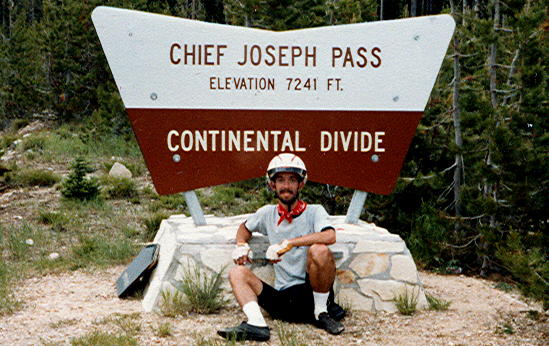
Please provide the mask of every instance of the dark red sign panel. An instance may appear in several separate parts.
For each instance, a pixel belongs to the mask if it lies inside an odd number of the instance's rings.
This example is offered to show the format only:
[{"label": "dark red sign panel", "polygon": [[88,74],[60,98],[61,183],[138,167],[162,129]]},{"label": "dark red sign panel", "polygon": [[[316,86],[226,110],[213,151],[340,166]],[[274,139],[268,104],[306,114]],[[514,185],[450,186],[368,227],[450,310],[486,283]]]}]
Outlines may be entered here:
[{"label": "dark red sign panel", "polygon": [[294,152],[303,159],[308,169],[309,179],[316,182],[340,185],[381,194],[388,194],[393,190],[409,145],[423,112],[371,111],[330,111],[218,110],[128,109],[132,125],[157,190],[161,194],[169,194],[192,189],[247,179],[264,175],[269,162],[274,155],[281,152]]}]

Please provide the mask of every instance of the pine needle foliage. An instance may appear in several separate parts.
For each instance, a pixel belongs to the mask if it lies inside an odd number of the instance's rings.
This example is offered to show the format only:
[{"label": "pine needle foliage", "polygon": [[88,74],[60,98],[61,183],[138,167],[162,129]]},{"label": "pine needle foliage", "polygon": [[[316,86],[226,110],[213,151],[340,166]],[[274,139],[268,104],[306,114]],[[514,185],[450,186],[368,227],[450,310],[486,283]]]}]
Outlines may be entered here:
[{"label": "pine needle foliage", "polygon": [[71,170],[67,179],[63,183],[61,193],[65,198],[83,200],[90,200],[98,197],[100,188],[99,184],[95,178],[87,178],[86,174],[93,172],[93,169],[83,158],[79,157],[74,160],[71,166]]}]

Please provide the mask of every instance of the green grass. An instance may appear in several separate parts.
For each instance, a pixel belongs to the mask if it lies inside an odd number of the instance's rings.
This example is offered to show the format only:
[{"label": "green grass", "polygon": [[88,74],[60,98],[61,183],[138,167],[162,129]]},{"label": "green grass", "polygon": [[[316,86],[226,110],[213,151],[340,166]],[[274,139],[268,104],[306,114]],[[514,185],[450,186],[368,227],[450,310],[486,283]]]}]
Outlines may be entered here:
[{"label": "green grass", "polygon": [[295,346],[308,345],[309,343],[307,339],[298,331],[296,327],[288,323],[277,321],[275,322],[275,327],[278,338],[281,345]]},{"label": "green grass", "polygon": [[447,311],[452,302],[441,299],[429,294],[426,294],[426,298],[428,303],[431,310],[440,311]]},{"label": "green grass", "polygon": [[13,294],[14,282],[12,281],[11,268],[8,264],[3,261],[0,261],[0,316],[11,314],[19,308],[21,304],[18,300],[16,300]]},{"label": "green grass", "polygon": [[71,339],[71,345],[76,346],[131,346],[138,345],[137,341],[134,337],[123,334],[113,334],[105,332],[100,332],[96,331],[96,332],[89,333],[79,337]]},{"label": "green grass", "polygon": [[217,273],[208,273],[200,269],[198,266],[187,263],[183,270],[183,279],[178,285],[175,291],[164,290],[161,294],[160,310],[163,315],[169,317],[173,317],[187,314],[191,312],[202,314],[209,314],[217,312],[225,306],[227,302],[223,296],[221,287],[223,270]]},{"label": "green grass", "polygon": [[33,169],[21,169],[10,172],[6,175],[6,181],[9,185],[14,186],[24,187],[33,186],[53,186],[61,180],[60,176],[52,172],[47,170]]},{"label": "green grass", "polygon": [[67,226],[70,220],[68,216],[60,212],[46,211],[40,211],[38,218],[38,221],[43,224],[51,226],[52,229],[58,232],[63,232],[67,230]]},{"label": "green grass", "polygon": [[188,312],[188,305],[183,294],[177,290],[174,291],[164,290],[161,292],[160,311],[162,315],[168,317],[174,317],[186,315]]},{"label": "green grass", "polygon": [[143,223],[145,227],[144,229],[144,233],[143,237],[145,242],[153,241],[162,221],[163,220],[169,217],[169,215],[164,213],[156,213],[152,215],[143,219]]},{"label": "green grass", "polygon": [[417,307],[419,292],[415,293],[413,287],[410,292],[406,286],[404,290],[396,294],[393,300],[399,312],[404,315],[411,315],[415,313],[417,309]]},{"label": "green grass", "polygon": [[31,135],[31,136],[24,138],[22,144],[22,149],[26,151],[26,150],[41,151],[45,148],[48,138],[46,136],[42,135]]},{"label": "green grass", "polygon": [[100,180],[101,189],[101,193],[105,199],[129,199],[138,197],[139,195],[136,184],[134,180],[128,178],[116,177],[112,177],[108,175],[103,175]]},{"label": "green grass", "polygon": [[115,313],[93,323],[96,325],[106,327],[110,330],[114,328],[122,332],[126,335],[131,336],[135,336],[139,334],[142,330],[142,326],[140,322],[141,316],[140,312],[125,314]]},{"label": "green grass", "polygon": [[208,273],[200,269],[198,266],[188,263],[183,268],[183,278],[177,288],[184,293],[189,305],[189,311],[204,314],[216,313],[228,303],[223,296],[221,285],[223,281],[222,275],[224,268],[219,272],[215,273]]},{"label": "green grass", "polygon": [[84,268],[91,265],[101,267],[109,265],[123,264],[136,255],[138,248],[132,244],[128,239],[114,239],[98,236],[82,236],[78,245],[72,248],[72,260],[73,264],[72,269]]},{"label": "green grass", "polygon": [[156,336],[163,338],[171,336],[173,333],[171,324],[167,322],[163,322],[165,323],[160,323],[154,331]]}]

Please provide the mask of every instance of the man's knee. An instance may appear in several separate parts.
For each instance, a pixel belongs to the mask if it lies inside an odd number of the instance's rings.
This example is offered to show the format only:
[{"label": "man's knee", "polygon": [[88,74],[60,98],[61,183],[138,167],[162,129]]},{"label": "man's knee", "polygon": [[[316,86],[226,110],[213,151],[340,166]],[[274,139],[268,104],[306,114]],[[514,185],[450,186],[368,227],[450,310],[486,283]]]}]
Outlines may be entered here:
[{"label": "man's knee", "polygon": [[318,264],[323,263],[332,262],[333,260],[333,256],[331,251],[328,247],[327,245],[323,244],[312,244],[309,249],[308,254],[310,261],[311,261]]},{"label": "man's knee", "polygon": [[241,265],[236,265],[229,270],[229,275],[228,273],[229,281],[232,283],[238,282],[247,281],[252,273],[250,269],[245,266]]}]

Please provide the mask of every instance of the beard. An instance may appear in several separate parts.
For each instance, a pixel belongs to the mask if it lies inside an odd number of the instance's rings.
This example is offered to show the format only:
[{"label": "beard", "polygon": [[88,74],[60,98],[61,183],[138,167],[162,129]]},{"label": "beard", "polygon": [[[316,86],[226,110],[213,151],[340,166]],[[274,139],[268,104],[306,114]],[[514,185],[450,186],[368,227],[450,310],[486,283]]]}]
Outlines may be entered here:
[{"label": "beard", "polygon": [[275,195],[278,200],[283,204],[287,206],[288,210],[291,211],[291,206],[298,200],[299,196],[299,191],[297,191],[294,193],[294,191],[285,189],[286,190],[281,190],[280,193],[289,192],[294,194],[293,196],[288,199],[284,199],[280,196],[278,192],[275,192]]}]

